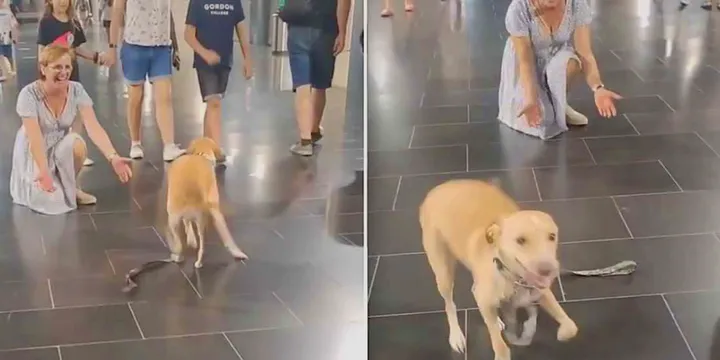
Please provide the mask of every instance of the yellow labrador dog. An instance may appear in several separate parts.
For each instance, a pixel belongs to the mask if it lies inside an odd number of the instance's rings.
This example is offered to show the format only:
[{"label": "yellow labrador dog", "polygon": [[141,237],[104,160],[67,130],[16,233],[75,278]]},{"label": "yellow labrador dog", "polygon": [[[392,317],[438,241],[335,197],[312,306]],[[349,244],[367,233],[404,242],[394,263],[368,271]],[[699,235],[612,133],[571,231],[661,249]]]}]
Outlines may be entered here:
[{"label": "yellow labrador dog", "polygon": [[[224,245],[235,259],[247,259],[247,255],[237,246],[233,239],[219,206],[219,193],[216,180],[215,169],[216,160],[221,153],[219,148],[215,142],[208,138],[199,138],[190,143],[186,154],[172,162],[168,170],[168,190],[167,199],[168,225],[170,234],[168,243],[172,254],[171,259],[176,262],[182,261],[183,242],[180,236],[184,227],[188,247],[198,250],[197,259],[194,265],[197,269],[203,266],[202,261],[204,253],[204,234],[207,216],[209,215]],[[193,228],[193,223],[197,231],[197,235]]]},{"label": "yellow labrador dog", "polygon": [[575,323],[560,306],[550,288],[559,273],[559,265],[556,255],[558,236],[558,228],[551,216],[543,212],[521,210],[511,198],[495,186],[476,180],[451,180],[436,187],[429,192],[420,208],[420,220],[424,247],[431,267],[434,272],[439,293],[443,297],[449,326],[449,343],[455,351],[461,352],[465,351],[465,337],[459,325],[453,291],[456,265],[458,261],[471,271],[474,282],[472,292],[488,330],[496,360],[511,360],[510,350],[501,333],[505,326],[499,316],[501,307],[509,305],[511,312],[503,312],[506,322],[515,322],[515,311],[519,308],[527,308],[529,318],[524,324],[522,339],[512,339],[506,331],[508,341],[517,345],[528,345],[536,329],[536,302],[560,324],[557,339],[563,342],[574,337],[578,330]]}]

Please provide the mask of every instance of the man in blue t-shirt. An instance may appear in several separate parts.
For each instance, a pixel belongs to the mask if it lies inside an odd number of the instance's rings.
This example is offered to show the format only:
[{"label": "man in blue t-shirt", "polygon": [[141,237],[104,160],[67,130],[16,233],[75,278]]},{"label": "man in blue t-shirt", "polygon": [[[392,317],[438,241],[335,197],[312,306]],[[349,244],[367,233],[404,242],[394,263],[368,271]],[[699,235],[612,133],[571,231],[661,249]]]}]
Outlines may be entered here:
[{"label": "man in blue t-shirt", "polygon": [[[226,91],[230,71],[233,63],[234,33],[238,36],[243,57],[243,74],[246,79],[250,79],[253,74],[248,35],[244,21],[245,17],[240,0],[190,0],[186,21],[185,40],[194,51],[194,63],[203,100],[207,104],[204,120],[204,136],[211,138],[220,146],[221,116],[221,100]],[[218,161],[223,162],[225,157],[224,153]]]}]

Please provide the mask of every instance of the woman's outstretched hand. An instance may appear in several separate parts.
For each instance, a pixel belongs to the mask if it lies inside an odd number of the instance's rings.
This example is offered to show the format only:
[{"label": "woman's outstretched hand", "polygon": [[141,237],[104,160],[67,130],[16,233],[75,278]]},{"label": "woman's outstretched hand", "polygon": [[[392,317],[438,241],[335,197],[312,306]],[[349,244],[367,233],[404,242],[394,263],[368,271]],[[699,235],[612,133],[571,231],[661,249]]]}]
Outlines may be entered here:
[{"label": "woman's outstretched hand", "polygon": [[121,157],[114,157],[111,161],[112,168],[118,177],[121,182],[124,183],[128,182],[132,177],[132,171],[129,165],[132,161],[130,159]]},{"label": "woman's outstretched hand", "polygon": [[521,110],[518,115],[518,117],[522,117],[524,115],[529,126],[534,127],[532,128],[538,127],[541,123],[542,116],[540,107],[538,103],[534,101],[530,102],[527,102]]},{"label": "woman's outstretched hand", "polygon": [[56,189],[54,185],[52,177],[49,173],[45,172],[41,173],[37,176],[36,181],[41,190],[50,193],[54,192]]},{"label": "woman's outstretched hand", "polygon": [[600,115],[606,118],[613,117],[617,115],[617,110],[615,105],[615,101],[623,98],[616,93],[605,88],[601,88],[595,91],[594,98],[597,109]]}]

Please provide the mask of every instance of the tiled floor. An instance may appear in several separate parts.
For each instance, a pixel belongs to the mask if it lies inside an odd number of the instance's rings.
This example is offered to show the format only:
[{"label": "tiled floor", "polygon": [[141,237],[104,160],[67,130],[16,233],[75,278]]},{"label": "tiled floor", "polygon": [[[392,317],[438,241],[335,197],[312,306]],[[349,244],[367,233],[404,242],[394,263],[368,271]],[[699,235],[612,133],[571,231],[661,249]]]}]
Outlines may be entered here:
[{"label": "tiled floor", "polygon": [[720,144],[718,92],[720,87],[720,13],[701,11],[699,0],[680,13],[676,0],[589,0],[597,16],[593,26],[595,52],[606,86],[626,97],[618,103],[620,116],[609,120],[599,118],[586,85],[579,83],[571,90],[570,104],[590,117],[590,124],[547,142],[529,138],[497,124],[497,90],[501,56],[505,41],[504,16],[510,0],[418,0],[415,14],[404,14],[400,1],[395,1],[396,15],[390,19],[379,18],[381,1],[369,2],[368,135],[369,214],[368,228],[370,296],[369,303],[369,353],[372,360],[421,359],[492,359],[488,338],[469,291],[471,280],[466,272],[460,273],[455,292],[468,340],[468,354],[455,354],[450,350],[443,304],[421,246],[417,208],[427,191],[440,182],[455,178],[478,178],[496,182],[525,206],[553,213],[561,229],[560,259],[570,269],[603,267],[627,259],[639,262],[638,272],[630,277],[602,278],[562,278],[561,296],[565,308],[581,328],[578,338],[564,345],[555,340],[556,325],[543,315],[533,346],[514,349],[514,359],[720,360],[720,261]]},{"label": "tiled floor", "polygon": [[[323,147],[316,159],[300,160],[289,155],[288,148],[295,136],[291,92],[277,90],[279,78],[288,76],[287,69],[259,48],[255,50],[257,77],[247,84],[239,73],[233,72],[225,105],[223,141],[231,156],[227,168],[219,172],[225,214],[236,241],[251,257],[245,263],[234,263],[212,233],[203,269],[194,272],[191,261],[180,267],[172,265],[142,275],[137,293],[129,296],[121,292],[126,271],[144,262],[168,257],[163,238],[165,225],[164,164],[160,157],[159,137],[149,110],[143,126],[147,160],[133,162],[134,178],[128,186],[120,185],[93,145],[90,154],[98,163],[84,170],[82,185],[99,198],[99,204],[65,216],[40,216],[11,205],[5,179],[2,188],[0,211],[0,352],[2,360],[193,359],[231,360],[330,359],[364,359],[365,307],[363,301],[362,196],[362,123],[344,122],[345,98],[343,90],[332,90]],[[95,102],[95,110],[119,151],[127,153],[128,141],[122,83],[114,69],[109,77],[86,63],[81,63],[81,79]],[[0,96],[0,170],[2,179],[9,178],[12,143],[20,121],[14,112],[17,89],[35,77],[35,26],[25,26],[18,46],[19,84],[4,83]],[[183,69],[173,77],[177,141],[184,145],[201,133],[203,111],[189,50],[182,45]],[[99,44],[98,35],[90,46]]]}]

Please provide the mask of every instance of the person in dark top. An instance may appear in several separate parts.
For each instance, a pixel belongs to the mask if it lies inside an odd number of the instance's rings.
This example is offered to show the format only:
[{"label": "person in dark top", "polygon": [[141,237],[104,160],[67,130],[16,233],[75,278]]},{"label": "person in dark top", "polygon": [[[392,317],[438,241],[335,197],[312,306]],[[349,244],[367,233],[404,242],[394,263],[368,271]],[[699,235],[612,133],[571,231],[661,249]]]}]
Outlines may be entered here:
[{"label": "person in dark top", "polygon": [[[81,48],[87,41],[82,25],[75,19],[73,7],[70,0],[47,0],[45,6],[45,12],[39,22],[37,42],[39,55],[46,46],[53,45],[65,47],[72,49],[75,56],[81,57],[91,61],[95,64],[101,65],[99,53]],[[79,82],[79,72],[76,57],[72,58],[72,71],[69,80]],[[72,130],[78,133],[82,133],[82,121],[76,121]],[[95,163],[90,158],[86,158],[84,165],[89,166]]]},{"label": "person in dark top", "polygon": [[296,95],[295,108],[300,140],[289,148],[293,154],[304,156],[312,156],[314,152],[314,144],[322,138],[321,122],[326,103],[326,89],[331,87],[334,74],[336,56],[344,50],[347,31],[351,0],[322,0],[311,2],[317,8],[312,9],[313,15],[299,24],[288,23],[288,32],[287,43],[293,86]]},{"label": "person in dark top", "polygon": [[[196,71],[203,101],[207,103],[204,120],[204,136],[211,138],[221,146],[221,100],[225,93],[233,61],[234,37],[235,32],[240,42],[240,48],[244,59],[243,64],[243,74],[246,79],[251,79],[253,71],[248,35],[244,21],[245,17],[240,0],[190,0],[186,19],[185,40],[194,52],[194,67]],[[225,158],[224,153],[218,161],[223,162]]]}]

